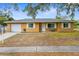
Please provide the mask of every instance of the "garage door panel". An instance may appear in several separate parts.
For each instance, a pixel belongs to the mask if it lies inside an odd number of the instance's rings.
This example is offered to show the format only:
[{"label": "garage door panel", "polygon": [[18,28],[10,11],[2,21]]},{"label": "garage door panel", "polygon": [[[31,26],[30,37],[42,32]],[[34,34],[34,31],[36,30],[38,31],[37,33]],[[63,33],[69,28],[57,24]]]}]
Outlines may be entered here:
[{"label": "garage door panel", "polygon": [[11,28],[12,26],[11,31],[14,32],[21,32],[21,24],[12,24]]}]

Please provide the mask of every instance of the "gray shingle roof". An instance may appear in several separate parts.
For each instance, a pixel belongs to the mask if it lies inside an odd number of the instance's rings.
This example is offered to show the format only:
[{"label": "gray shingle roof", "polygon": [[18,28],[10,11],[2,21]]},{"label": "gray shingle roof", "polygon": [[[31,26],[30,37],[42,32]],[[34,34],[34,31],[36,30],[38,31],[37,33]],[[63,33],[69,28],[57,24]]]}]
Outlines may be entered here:
[{"label": "gray shingle roof", "polygon": [[22,19],[20,20],[8,21],[4,22],[7,23],[16,23],[23,22],[21,23],[30,22],[74,22],[70,20],[62,20],[50,19],[34,19],[36,20],[30,19]]}]

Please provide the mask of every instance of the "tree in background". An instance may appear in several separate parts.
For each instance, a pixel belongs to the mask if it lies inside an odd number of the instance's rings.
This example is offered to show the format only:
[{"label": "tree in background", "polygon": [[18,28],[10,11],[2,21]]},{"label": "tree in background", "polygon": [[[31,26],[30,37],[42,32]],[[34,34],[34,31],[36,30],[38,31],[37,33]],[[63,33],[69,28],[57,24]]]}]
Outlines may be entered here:
[{"label": "tree in background", "polygon": [[7,25],[3,22],[8,21],[15,20],[11,17],[12,13],[11,12],[7,10],[2,10],[4,11],[0,11],[0,24],[4,26]]},{"label": "tree in background", "polygon": [[24,11],[26,12],[27,10],[28,14],[27,12],[28,16],[32,16],[33,19],[35,19],[35,18],[38,13],[38,11],[44,11],[45,13],[46,10],[50,10],[51,6],[52,7],[56,8],[57,13],[56,18],[61,17],[60,14],[61,16],[61,12],[65,11],[66,12],[66,16],[67,14],[71,20],[74,20],[75,12],[78,11],[79,11],[79,4],[77,3],[51,3],[53,4],[46,3],[42,3],[34,4],[36,3],[30,4],[32,3],[28,4],[29,5],[25,6]]},{"label": "tree in background", "polygon": [[2,27],[5,33],[5,27],[8,25],[4,22],[6,21],[10,21],[14,20],[11,16],[11,12],[7,10],[1,10],[0,13],[0,32]]},{"label": "tree in background", "polygon": [[[56,18],[61,17],[62,17],[61,14],[64,10],[67,16],[68,14],[68,17],[72,20],[74,20],[75,12],[78,11],[79,11],[79,3],[27,3],[25,6],[23,11],[28,13],[27,14],[27,15],[32,17],[34,20],[39,12],[39,11],[43,12],[47,12],[45,11],[50,10],[51,7],[54,7],[56,9],[57,13]],[[6,5],[7,9],[14,8],[15,10],[19,10],[20,9],[18,5],[20,5],[15,3],[11,4],[12,3],[8,4],[7,3],[7,7]]]},{"label": "tree in background", "polygon": [[66,16],[67,14],[71,20],[74,20],[75,12],[78,11],[79,13],[79,3],[64,3],[63,6],[60,4],[62,7],[60,8],[61,12],[64,11],[66,12]]},{"label": "tree in background", "polygon": [[32,16],[33,19],[35,19],[39,11],[44,11],[45,13],[45,11],[50,9],[49,5],[50,7],[50,4],[40,3],[28,3],[27,7],[26,5],[23,11],[26,12],[27,10],[28,13],[27,14],[28,16]]}]

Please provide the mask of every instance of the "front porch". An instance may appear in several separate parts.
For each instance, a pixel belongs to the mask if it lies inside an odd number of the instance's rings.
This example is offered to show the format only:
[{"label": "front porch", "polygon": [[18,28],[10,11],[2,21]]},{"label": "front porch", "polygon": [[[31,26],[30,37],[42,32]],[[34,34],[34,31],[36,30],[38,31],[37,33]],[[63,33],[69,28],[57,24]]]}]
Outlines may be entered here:
[{"label": "front porch", "polygon": [[59,22],[53,23],[55,22],[51,23],[39,23],[39,32],[72,32],[74,27],[72,23],[70,23],[64,22],[65,23],[61,22],[63,23]]},{"label": "front porch", "polygon": [[39,23],[39,32],[56,32],[57,28],[57,24],[55,23]]}]

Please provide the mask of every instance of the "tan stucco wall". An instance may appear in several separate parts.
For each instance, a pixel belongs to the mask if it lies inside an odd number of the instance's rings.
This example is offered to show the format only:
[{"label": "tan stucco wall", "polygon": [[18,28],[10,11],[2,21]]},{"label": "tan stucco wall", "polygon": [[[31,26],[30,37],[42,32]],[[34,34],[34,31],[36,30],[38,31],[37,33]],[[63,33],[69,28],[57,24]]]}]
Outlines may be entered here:
[{"label": "tan stucco wall", "polygon": [[59,32],[61,31],[61,25],[63,24],[59,23],[56,23],[57,27],[56,25],[56,31]]},{"label": "tan stucco wall", "polygon": [[26,24],[26,32],[39,32],[39,23],[33,23],[35,24],[35,28],[31,29],[28,28]]},{"label": "tan stucco wall", "polygon": [[[27,23],[21,23],[21,31],[24,32],[23,30],[26,29],[25,33],[26,32],[39,32],[39,23],[35,23],[35,28],[31,29],[27,28]],[[6,31],[9,32],[11,31],[11,24],[7,24],[7,25],[6,29],[7,27]]]},{"label": "tan stucco wall", "polygon": [[71,27],[70,25],[70,28],[64,29],[66,28],[62,28],[62,23],[57,23],[57,32],[62,32],[73,31],[74,25],[73,23],[70,23]]},{"label": "tan stucco wall", "polygon": [[[25,32],[40,32],[40,26],[39,25],[43,24],[41,23],[35,23],[35,28],[31,29],[30,30],[27,26],[27,23],[21,23],[21,31],[23,32],[25,31],[23,31],[25,28],[26,31]],[[62,23],[56,23],[56,30],[57,32],[66,31],[73,31],[74,25],[75,24],[71,23],[71,28],[69,29],[63,29],[62,27]],[[7,31],[9,31],[10,33],[11,29],[11,24],[7,24]],[[50,32],[50,30],[46,27],[46,32]],[[45,26],[47,26],[48,23],[43,23],[47,25]]]},{"label": "tan stucco wall", "polygon": [[[22,23],[21,26],[21,31],[24,32],[26,32],[26,23]],[[24,30],[25,28],[25,31]]]},{"label": "tan stucco wall", "polygon": [[[66,29],[62,28],[62,24],[63,23],[59,22],[54,23],[56,24],[56,29],[54,30],[58,32],[69,31],[73,31],[74,25],[74,23],[70,23],[71,26],[69,26],[71,27]],[[47,28],[46,28],[46,32],[52,32]],[[46,25],[48,24],[47,22]]]},{"label": "tan stucco wall", "polygon": [[7,24],[6,31],[9,32],[11,31],[11,24]]}]

